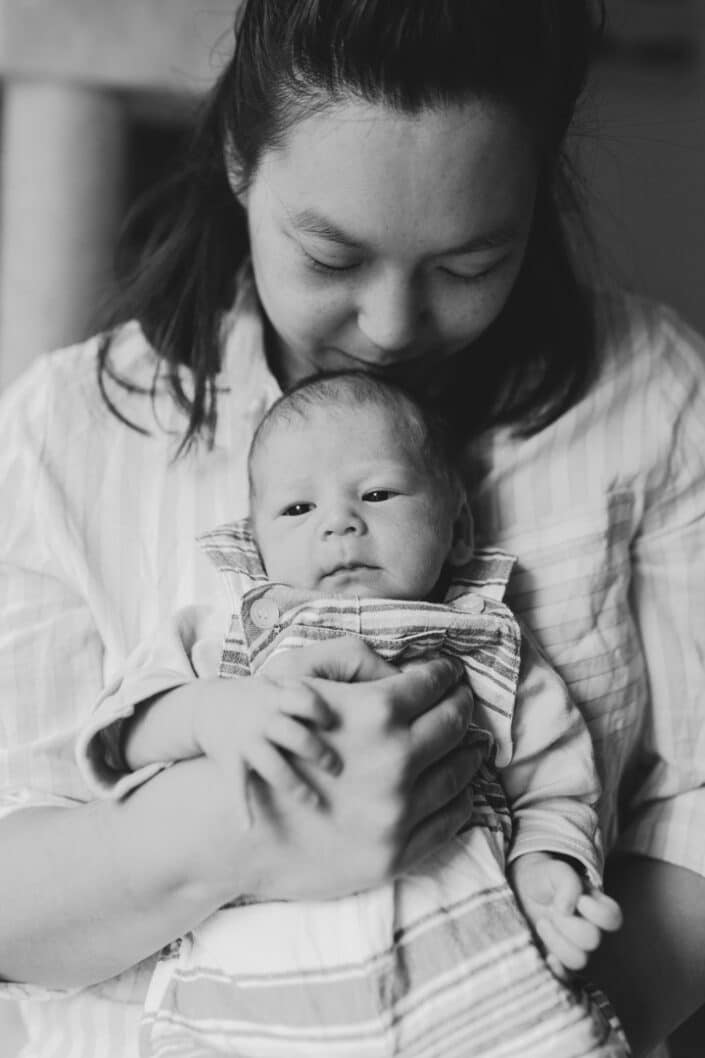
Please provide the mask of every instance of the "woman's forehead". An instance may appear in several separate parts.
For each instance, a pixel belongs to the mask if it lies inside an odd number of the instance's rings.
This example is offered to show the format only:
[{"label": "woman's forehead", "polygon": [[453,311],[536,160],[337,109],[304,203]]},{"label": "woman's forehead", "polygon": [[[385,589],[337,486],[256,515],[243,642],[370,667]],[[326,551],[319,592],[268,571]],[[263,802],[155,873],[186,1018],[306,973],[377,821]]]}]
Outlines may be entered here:
[{"label": "woman's forehead", "polygon": [[253,182],[253,192],[265,191],[281,222],[295,233],[374,249],[390,245],[403,253],[407,242],[431,255],[458,251],[466,242],[491,243],[525,227],[527,212],[531,213],[536,177],[535,153],[530,132],[520,117],[507,106],[478,100],[422,110],[414,114],[401,113],[385,105],[352,100],[334,104],[295,123],[281,146],[265,153]]}]

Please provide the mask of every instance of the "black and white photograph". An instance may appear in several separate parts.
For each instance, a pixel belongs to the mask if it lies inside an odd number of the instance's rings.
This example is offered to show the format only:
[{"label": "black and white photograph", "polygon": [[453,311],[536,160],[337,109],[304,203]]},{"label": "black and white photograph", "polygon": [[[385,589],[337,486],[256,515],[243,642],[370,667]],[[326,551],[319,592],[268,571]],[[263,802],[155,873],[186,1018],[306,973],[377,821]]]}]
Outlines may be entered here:
[{"label": "black and white photograph", "polygon": [[0,0],[0,1058],[705,1058],[705,3],[693,0]]}]

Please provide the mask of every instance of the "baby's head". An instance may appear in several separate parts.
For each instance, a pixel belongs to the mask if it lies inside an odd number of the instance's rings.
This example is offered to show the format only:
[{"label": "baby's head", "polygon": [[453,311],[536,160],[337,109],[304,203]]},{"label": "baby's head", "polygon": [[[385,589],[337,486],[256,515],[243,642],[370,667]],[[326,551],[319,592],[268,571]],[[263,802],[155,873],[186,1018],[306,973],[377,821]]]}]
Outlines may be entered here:
[{"label": "baby's head", "polygon": [[248,462],[252,525],[269,580],[330,594],[409,599],[431,599],[447,564],[463,564],[471,557],[472,529],[465,493],[453,464],[444,430],[399,387],[360,372],[341,372],[305,380],[276,402],[259,425],[252,442]]}]

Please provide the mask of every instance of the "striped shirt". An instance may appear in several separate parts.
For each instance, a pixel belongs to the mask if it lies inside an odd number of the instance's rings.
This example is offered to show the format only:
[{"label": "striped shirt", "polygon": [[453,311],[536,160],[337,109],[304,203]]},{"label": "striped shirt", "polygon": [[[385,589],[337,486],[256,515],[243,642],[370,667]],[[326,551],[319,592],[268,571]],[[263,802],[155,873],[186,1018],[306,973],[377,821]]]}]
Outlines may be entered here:
[{"label": "striped shirt", "polygon": [[[500,430],[468,454],[468,477],[480,540],[520,556],[506,596],[568,684],[589,723],[605,788],[602,816],[609,845],[660,858],[705,875],[705,713],[702,709],[705,639],[705,358],[702,341],[667,310],[631,299],[611,302],[611,325],[602,342],[603,368],[589,395],[555,423],[527,441]],[[264,358],[262,327],[252,286],[243,282],[235,307],[224,323],[224,366],[216,446],[171,463],[184,418],[162,388],[153,407],[147,397],[110,388],[124,415],[153,430],[150,438],[127,429],[104,409],[95,381],[95,341],[38,360],[0,401],[0,787],[4,812],[30,805],[73,804],[91,798],[72,755],[74,739],[97,697],[133,648],[170,614],[195,600],[207,603],[218,590],[217,573],[192,543],[200,531],[247,515],[246,451],[256,424],[280,391]],[[2,987],[19,999],[31,1035],[30,1058],[136,1058],[139,980],[137,973],[73,996],[27,985]],[[156,361],[136,324],[129,324],[118,335],[113,358],[120,373],[145,387],[151,384]]]}]

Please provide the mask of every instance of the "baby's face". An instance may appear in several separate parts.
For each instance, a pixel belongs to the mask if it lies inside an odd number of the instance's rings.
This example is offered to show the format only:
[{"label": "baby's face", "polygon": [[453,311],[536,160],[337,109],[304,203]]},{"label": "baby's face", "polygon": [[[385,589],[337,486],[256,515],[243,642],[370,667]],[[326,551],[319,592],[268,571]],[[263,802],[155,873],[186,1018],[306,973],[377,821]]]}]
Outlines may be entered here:
[{"label": "baby's face", "polygon": [[446,482],[435,479],[414,449],[404,423],[396,426],[389,413],[371,404],[352,409],[315,407],[307,409],[306,418],[275,425],[255,454],[252,469],[254,486],[253,521],[260,552],[270,580],[330,594],[417,599],[428,598],[437,582],[452,544],[455,515]]}]

